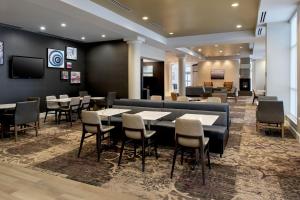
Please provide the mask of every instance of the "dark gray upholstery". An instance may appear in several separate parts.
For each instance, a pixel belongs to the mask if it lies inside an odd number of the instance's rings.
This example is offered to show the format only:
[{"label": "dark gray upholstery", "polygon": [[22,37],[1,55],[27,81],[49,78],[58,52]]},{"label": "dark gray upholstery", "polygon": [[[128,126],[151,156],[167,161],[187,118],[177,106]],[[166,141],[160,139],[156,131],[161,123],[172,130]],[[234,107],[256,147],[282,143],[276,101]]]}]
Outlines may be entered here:
[{"label": "dark gray upholstery", "polygon": [[278,97],[276,96],[259,96],[258,98],[258,102],[263,101],[277,101],[278,99]]},{"label": "dark gray upholstery", "polygon": [[88,91],[80,91],[79,94],[80,97],[89,96]]},{"label": "dark gray upholstery", "polygon": [[15,125],[27,124],[28,123],[37,122],[38,110],[38,102],[36,101],[28,101],[26,102],[18,102],[16,105],[15,115],[15,119],[14,121]]},{"label": "dark gray upholstery", "polygon": [[146,107],[159,108],[163,108],[163,101],[155,101],[140,99],[142,100],[134,99],[119,99],[114,101],[114,105],[132,106],[141,107]]},{"label": "dark gray upholstery", "polygon": [[202,86],[197,87],[193,86],[188,86],[190,87],[186,87],[186,96],[191,97],[202,97],[204,95],[205,91],[204,87]]},{"label": "dark gray upholstery", "polygon": [[257,107],[256,118],[257,116],[257,121],[261,123],[268,123],[273,124],[271,123],[277,124],[284,123],[284,113],[283,102],[281,101],[273,101],[269,100],[267,101],[259,101],[259,103]]}]

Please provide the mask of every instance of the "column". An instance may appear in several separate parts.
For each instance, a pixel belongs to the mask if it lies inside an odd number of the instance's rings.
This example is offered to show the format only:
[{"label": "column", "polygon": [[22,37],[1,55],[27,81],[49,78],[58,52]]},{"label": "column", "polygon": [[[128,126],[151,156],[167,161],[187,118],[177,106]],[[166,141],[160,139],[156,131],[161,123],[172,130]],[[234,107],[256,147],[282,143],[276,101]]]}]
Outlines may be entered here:
[{"label": "column", "polygon": [[137,40],[129,40],[127,41],[128,45],[128,98],[131,99],[140,99],[141,97],[141,50],[141,46],[144,41],[145,40],[139,39],[135,39]]},{"label": "column", "polygon": [[184,96],[185,96],[186,79],[185,74],[185,57],[186,59],[185,55],[179,55],[178,58],[178,80],[179,88],[178,86],[179,90],[179,95]]}]

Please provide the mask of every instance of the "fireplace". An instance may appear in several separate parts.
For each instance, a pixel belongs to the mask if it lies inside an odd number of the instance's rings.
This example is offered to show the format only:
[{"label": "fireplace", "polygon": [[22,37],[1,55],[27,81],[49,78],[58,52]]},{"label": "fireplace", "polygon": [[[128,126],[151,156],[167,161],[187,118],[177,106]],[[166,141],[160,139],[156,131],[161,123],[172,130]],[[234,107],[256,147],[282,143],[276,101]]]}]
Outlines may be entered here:
[{"label": "fireplace", "polygon": [[240,81],[240,91],[250,91],[251,89],[251,82],[250,78],[241,78]]}]

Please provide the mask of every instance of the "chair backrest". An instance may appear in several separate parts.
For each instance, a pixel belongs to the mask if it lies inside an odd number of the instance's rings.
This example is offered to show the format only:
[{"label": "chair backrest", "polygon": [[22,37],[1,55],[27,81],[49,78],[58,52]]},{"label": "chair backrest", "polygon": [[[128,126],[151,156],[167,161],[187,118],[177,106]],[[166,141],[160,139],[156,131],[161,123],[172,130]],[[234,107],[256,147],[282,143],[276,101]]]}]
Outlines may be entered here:
[{"label": "chair backrest", "polygon": [[106,100],[107,107],[112,107],[115,99],[116,99],[117,93],[118,92],[108,92]]},{"label": "chair backrest", "polygon": [[83,130],[87,131],[85,132],[95,133],[100,132],[98,131],[102,130],[102,126],[101,119],[97,112],[98,111],[82,111],[81,117],[83,125]]},{"label": "chair backrest", "polygon": [[152,95],[150,98],[150,100],[161,101],[162,100],[162,96],[156,95]]},{"label": "chair backrest", "polygon": [[189,101],[188,97],[184,96],[178,96],[177,99],[177,101],[182,102],[189,102]]},{"label": "chair backrest", "polygon": [[212,93],[212,97],[217,97],[221,99],[221,103],[227,103],[227,93]]},{"label": "chair backrest", "polygon": [[40,97],[29,97],[28,96],[27,101],[36,101],[38,103],[37,106],[38,113],[40,113]]},{"label": "chair backrest", "polygon": [[177,101],[177,95],[178,97],[177,93],[173,92],[171,93],[171,97],[173,101]]},{"label": "chair backrest", "polygon": [[35,122],[37,122],[38,111],[37,107],[38,103],[37,101],[27,101],[25,102],[20,102],[16,103],[15,118],[15,124],[18,125],[30,123]]},{"label": "chair backrest", "polygon": [[224,82],[224,86],[229,92],[233,87],[233,82]]},{"label": "chair backrest", "polygon": [[79,95],[80,97],[89,96],[88,91],[79,91]]},{"label": "chair backrest", "polygon": [[70,97],[66,94],[62,94],[64,95],[59,95],[60,100],[61,99],[68,98]]},{"label": "chair backrest", "polygon": [[47,100],[53,100],[57,99],[56,96],[52,95],[53,96],[46,96],[46,104],[48,109],[55,108],[59,108],[59,104],[56,102],[52,102]]},{"label": "chair backrest", "polygon": [[207,102],[214,103],[222,103],[221,98],[219,97],[208,97],[207,100]]},{"label": "chair backrest", "polygon": [[80,108],[80,97],[72,97],[70,102],[69,106],[71,110],[75,110]]},{"label": "chair backrest", "polygon": [[204,82],[204,86],[207,87],[208,86],[213,87],[213,82],[209,81],[205,81],[207,82]]},{"label": "chair backrest", "polygon": [[124,113],[122,116],[123,128],[126,136],[131,139],[141,139],[143,138],[146,131],[145,128],[144,122],[141,116],[133,114],[128,114]]},{"label": "chair backrest", "polygon": [[83,109],[87,109],[89,107],[91,99],[91,96],[85,96],[82,98],[81,105],[82,110]]},{"label": "chair backrest", "polygon": [[[175,136],[177,139],[178,144],[188,147],[199,147],[204,144],[204,134],[203,127],[200,121],[201,120],[181,119],[177,118],[175,122]],[[201,143],[202,141],[202,145]]]},{"label": "chair backrest", "polygon": [[257,111],[256,115],[257,119],[258,122],[267,123],[283,123],[284,121],[284,109],[283,102],[281,101],[260,101],[257,107]]}]

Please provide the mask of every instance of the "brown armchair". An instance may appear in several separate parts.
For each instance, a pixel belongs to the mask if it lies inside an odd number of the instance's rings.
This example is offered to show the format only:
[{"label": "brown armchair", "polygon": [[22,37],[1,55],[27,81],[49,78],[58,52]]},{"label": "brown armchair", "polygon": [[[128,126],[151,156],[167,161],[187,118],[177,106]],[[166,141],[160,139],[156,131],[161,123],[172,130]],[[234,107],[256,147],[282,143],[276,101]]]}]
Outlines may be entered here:
[{"label": "brown armchair", "polygon": [[213,87],[213,82],[211,81],[206,81],[208,82],[204,82],[204,87]]},{"label": "brown armchair", "polygon": [[224,82],[224,87],[228,90],[226,91],[231,91],[233,87],[233,82]]}]

